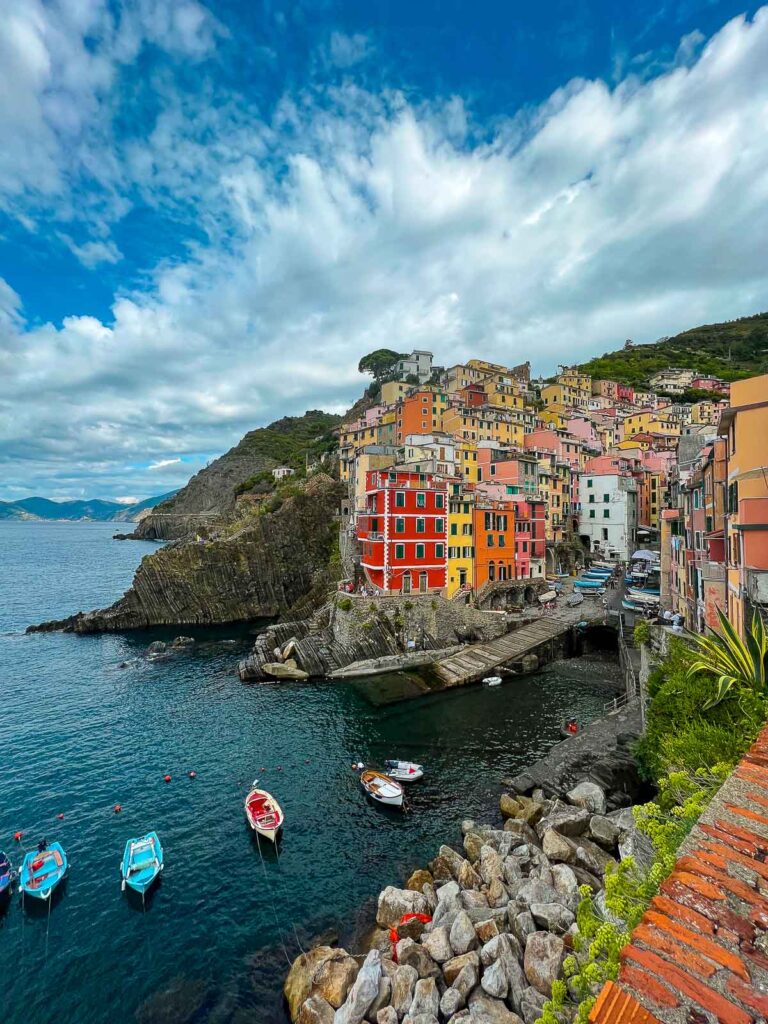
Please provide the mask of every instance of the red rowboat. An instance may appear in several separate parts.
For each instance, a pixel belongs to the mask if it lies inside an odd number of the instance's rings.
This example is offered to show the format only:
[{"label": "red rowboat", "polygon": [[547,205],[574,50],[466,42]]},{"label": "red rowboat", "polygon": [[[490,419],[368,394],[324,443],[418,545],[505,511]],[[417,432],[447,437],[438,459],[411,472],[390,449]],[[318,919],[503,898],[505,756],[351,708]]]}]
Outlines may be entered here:
[{"label": "red rowboat", "polygon": [[248,822],[252,829],[274,843],[284,821],[284,814],[276,799],[269,792],[255,787],[258,780],[255,780],[252,787],[245,800],[245,811]]}]

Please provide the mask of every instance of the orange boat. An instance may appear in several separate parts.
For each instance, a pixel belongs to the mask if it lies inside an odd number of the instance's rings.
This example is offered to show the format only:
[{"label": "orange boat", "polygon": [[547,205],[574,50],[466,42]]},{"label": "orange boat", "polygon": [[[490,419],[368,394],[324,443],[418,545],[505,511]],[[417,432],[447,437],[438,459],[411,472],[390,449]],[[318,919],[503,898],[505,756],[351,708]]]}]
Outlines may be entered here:
[{"label": "orange boat", "polygon": [[277,800],[267,791],[257,788],[257,780],[255,780],[245,800],[245,811],[248,822],[252,829],[274,843],[284,823],[284,814]]}]

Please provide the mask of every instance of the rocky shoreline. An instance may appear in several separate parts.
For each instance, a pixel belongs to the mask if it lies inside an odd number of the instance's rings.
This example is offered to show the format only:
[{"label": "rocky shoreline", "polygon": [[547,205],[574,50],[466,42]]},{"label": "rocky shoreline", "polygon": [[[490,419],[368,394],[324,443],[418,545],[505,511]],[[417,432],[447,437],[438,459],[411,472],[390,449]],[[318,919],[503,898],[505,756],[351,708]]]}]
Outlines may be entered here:
[{"label": "rocky shoreline", "polygon": [[[556,980],[563,977],[563,961],[573,950],[580,886],[588,885],[603,909],[605,868],[631,855],[641,864],[653,856],[649,841],[636,830],[630,804],[643,792],[640,780],[630,767],[629,745],[637,736],[637,714],[632,708],[589,725],[575,750],[570,739],[556,745],[546,758],[512,781],[500,800],[500,825],[463,821],[461,851],[444,844],[426,867],[415,870],[401,888],[389,885],[378,896],[375,925],[360,952],[320,945],[296,958],[285,981],[284,992],[291,1021],[295,1024],[529,1024],[537,1020]],[[544,772],[551,772],[546,790],[535,781]]]}]

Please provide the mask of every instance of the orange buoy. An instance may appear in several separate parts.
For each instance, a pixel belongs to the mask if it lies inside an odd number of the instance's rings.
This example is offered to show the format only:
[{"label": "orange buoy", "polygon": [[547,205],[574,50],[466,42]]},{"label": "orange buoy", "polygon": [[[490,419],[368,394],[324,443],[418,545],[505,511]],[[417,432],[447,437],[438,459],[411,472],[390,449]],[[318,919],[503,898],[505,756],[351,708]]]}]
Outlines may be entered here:
[{"label": "orange buoy", "polygon": [[170,774],[166,774],[164,777],[164,781],[167,783],[171,781],[171,777],[172,778]]},{"label": "orange buoy", "polygon": [[64,813],[60,813],[57,815],[57,819],[59,820],[63,820],[65,816]]},{"label": "orange buoy", "polygon": [[196,778],[196,771],[192,770],[188,772],[188,775],[191,780],[192,779]]},{"label": "orange buoy", "polygon": [[19,831],[21,830],[15,832],[13,837],[16,842],[20,842],[23,836],[23,831]]},{"label": "orange buoy", "polygon": [[114,813],[117,814],[121,812],[122,808],[121,804],[117,803],[114,806]]}]

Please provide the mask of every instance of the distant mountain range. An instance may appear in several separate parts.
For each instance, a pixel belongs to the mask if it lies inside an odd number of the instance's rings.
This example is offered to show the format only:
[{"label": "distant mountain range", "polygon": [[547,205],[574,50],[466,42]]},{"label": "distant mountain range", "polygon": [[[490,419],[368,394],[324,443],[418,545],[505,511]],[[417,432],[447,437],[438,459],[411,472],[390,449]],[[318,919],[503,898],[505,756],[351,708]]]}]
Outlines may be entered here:
[{"label": "distant mountain range", "polygon": [[32,497],[13,502],[0,502],[0,520],[53,521],[96,521],[135,522],[139,520],[143,513],[176,494],[176,490],[131,505],[99,499],[64,501],[55,501],[40,497]]}]

